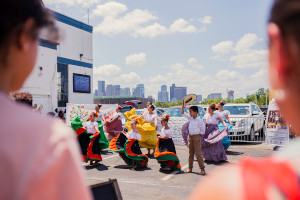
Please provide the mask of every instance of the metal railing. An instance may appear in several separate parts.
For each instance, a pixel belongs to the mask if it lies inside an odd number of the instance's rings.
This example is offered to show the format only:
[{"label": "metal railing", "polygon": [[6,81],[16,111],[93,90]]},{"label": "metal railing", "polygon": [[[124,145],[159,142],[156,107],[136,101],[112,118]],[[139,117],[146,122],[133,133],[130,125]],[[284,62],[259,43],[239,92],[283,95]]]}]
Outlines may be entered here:
[{"label": "metal railing", "polygon": [[263,116],[254,116],[250,117],[232,117],[230,118],[233,124],[232,127],[228,127],[230,128],[228,132],[229,139],[233,142],[257,142],[261,143],[265,142],[266,130],[266,118]]}]

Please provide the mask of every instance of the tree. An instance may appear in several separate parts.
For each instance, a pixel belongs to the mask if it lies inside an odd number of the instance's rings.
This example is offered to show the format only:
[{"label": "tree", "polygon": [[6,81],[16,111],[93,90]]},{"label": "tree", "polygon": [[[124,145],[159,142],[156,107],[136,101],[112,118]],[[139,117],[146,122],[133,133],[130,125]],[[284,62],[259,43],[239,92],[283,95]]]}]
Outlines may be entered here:
[{"label": "tree", "polygon": [[176,104],[176,106],[181,106],[182,105],[182,101],[180,100],[178,100]]},{"label": "tree", "polygon": [[162,105],[162,108],[168,108],[169,106],[170,105],[166,102],[165,101]]},{"label": "tree", "polygon": [[241,97],[241,98],[235,100],[234,103],[245,103],[245,99]]},{"label": "tree", "polygon": [[161,107],[161,102],[158,101],[154,103],[154,106],[157,107]]},{"label": "tree", "polygon": [[176,104],[173,100],[169,105],[171,107],[177,106],[176,105]]},{"label": "tree", "polygon": [[206,98],[205,97],[201,103],[203,105],[204,105],[208,104],[208,99]]},{"label": "tree", "polygon": [[208,101],[208,105],[209,104],[215,103],[215,100],[213,99],[209,99]]}]

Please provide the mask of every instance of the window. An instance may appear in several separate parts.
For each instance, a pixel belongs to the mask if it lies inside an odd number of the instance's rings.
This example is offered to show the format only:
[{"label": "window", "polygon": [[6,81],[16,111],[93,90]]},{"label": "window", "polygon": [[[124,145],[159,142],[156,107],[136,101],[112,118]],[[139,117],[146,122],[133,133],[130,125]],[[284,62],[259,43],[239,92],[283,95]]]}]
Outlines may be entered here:
[{"label": "window", "polygon": [[58,98],[58,107],[66,107],[66,105],[68,102],[68,65],[59,63],[57,65],[57,86],[58,92],[57,90]]}]

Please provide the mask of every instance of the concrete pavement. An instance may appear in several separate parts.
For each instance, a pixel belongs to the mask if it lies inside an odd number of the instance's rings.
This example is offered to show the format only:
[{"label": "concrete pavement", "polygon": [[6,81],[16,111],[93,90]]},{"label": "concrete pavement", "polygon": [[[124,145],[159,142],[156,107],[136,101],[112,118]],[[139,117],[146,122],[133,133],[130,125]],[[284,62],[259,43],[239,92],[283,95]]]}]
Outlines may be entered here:
[{"label": "concrete pavement", "polygon": [[[112,152],[108,150],[102,151],[103,160],[99,166],[90,166],[84,163],[86,170],[86,179],[88,183],[93,183],[110,178],[114,178],[118,180],[123,199],[128,200],[140,200],[161,199],[165,200],[186,199],[193,189],[194,187],[203,177],[198,174],[200,171],[199,167],[196,161],[194,163],[194,173],[189,174],[182,172],[166,172],[160,171],[160,167],[155,158],[149,158],[148,168],[133,170],[128,168],[118,154]],[[219,164],[206,163],[206,170],[208,174],[218,167],[222,167],[223,164],[236,163],[244,156],[261,157],[265,157],[271,155],[273,152],[273,146],[262,144],[236,143],[229,148],[227,154],[228,158],[228,162],[218,163]],[[176,146],[177,154],[180,160],[183,172],[188,168],[188,150],[186,146]],[[143,153],[147,152],[143,149]]]}]

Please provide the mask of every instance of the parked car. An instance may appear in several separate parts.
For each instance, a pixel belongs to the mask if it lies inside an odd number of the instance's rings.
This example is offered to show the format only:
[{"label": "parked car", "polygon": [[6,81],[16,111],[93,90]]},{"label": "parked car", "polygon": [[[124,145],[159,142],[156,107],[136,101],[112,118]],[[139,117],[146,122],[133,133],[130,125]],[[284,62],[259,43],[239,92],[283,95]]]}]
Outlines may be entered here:
[{"label": "parked car", "polygon": [[253,103],[247,103],[243,104],[226,104],[223,108],[224,110],[228,110],[230,113],[229,117],[230,117],[233,124],[233,128],[229,131],[229,135],[230,137],[235,136],[244,136],[250,141],[254,141],[257,133],[260,133],[261,136],[264,136],[265,130],[265,118],[263,113],[257,105]]},{"label": "parked car", "polygon": [[135,112],[137,115],[141,115],[145,110],[146,109],[136,109]]},{"label": "parked car", "polygon": [[[173,134],[172,138],[175,144],[180,145],[184,145],[182,138],[182,134],[181,129],[182,131],[182,126],[188,121],[186,118],[181,115],[181,106],[176,106],[174,107],[169,108],[160,116],[165,116],[163,115],[167,114],[170,116],[169,125],[173,130]],[[197,106],[199,111],[198,114],[203,117],[205,113],[204,109],[199,106]],[[185,113],[189,114],[189,110],[190,106],[188,106],[184,109]],[[161,123],[158,123],[158,133],[161,129],[162,128]]]},{"label": "parked car", "polygon": [[200,107],[204,109],[205,113],[209,112],[208,111],[208,109],[209,105],[199,105]]},{"label": "parked car", "polygon": [[154,110],[156,110],[158,117],[163,116],[161,115],[169,109],[166,108],[157,108]]},{"label": "parked car", "polygon": [[124,114],[125,112],[129,111],[134,107],[130,105],[122,105],[121,104],[122,108],[120,112]]}]

